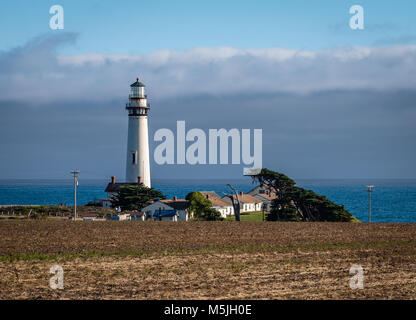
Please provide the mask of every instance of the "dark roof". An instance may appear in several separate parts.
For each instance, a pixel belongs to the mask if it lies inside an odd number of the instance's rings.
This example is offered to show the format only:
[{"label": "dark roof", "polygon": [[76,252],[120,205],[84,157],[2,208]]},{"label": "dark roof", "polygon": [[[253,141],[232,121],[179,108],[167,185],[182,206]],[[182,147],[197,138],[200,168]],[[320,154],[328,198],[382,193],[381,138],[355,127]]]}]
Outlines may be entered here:
[{"label": "dark roof", "polygon": [[189,205],[187,200],[183,199],[179,199],[175,200],[168,199],[166,200],[160,200],[160,202],[164,203],[177,210],[185,210],[187,209]]},{"label": "dark roof", "polygon": [[140,184],[136,183],[130,183],[124,182],[126,183],[109,183],[106,188],[105,191],[106,192],[117,192],[121,186],[126,186],[130,185],[137,186]]},{"label": "dark roof", "polygon": [[137,81],[130,85],[132,87],[145,87],[145,85],[139,81],[139,79],[137,79]]}]

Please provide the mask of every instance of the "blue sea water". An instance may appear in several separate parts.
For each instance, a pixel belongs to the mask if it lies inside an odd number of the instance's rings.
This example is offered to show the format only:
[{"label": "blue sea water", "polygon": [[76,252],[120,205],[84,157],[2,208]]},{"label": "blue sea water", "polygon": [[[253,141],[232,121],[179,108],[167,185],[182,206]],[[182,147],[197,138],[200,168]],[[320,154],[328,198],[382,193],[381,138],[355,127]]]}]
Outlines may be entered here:
[{"label": "blue sea water", "polygon": [[[358,219],[364,222],[368,221],[368,194],[366,186],[370,184],[376,185],[372,195],[372,222],[416,222],[416,180],[298,180],[298,185],[326,196],[337,204],[342,204]],[[73,185],[71,180],[0,180],[0,205],[17,204],[31,204],[40,205],[64,203],[68,205],[73,205]],[[230,183],[239,190],[246,192],[254,187],[250,180],[181,180],[153,180],[153,187],[161,191],[169,198],[175,197],[184,198],[188,192],[198,190],[212,190],[221,195],[230,191],[225,184]],[[77,204],[85,204],[92,200],[106,198],[105,187],[109,181],[99,180],[80,180],[77,192]]]}]

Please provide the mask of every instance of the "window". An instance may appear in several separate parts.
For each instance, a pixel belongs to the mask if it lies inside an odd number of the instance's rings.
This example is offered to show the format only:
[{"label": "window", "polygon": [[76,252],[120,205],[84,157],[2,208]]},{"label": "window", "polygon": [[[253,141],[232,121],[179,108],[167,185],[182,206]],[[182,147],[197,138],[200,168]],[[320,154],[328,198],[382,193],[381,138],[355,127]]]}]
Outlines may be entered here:
[{"label": "window", "polygon": [[132,153],[132,164],[136,164],[136,153],[134,153],[136,152]]},{"label": "window", "polygon": [[139,95],[139,88],[135,87],[132,87],[131,91],[131,95],[134,97],[138,97]]}]

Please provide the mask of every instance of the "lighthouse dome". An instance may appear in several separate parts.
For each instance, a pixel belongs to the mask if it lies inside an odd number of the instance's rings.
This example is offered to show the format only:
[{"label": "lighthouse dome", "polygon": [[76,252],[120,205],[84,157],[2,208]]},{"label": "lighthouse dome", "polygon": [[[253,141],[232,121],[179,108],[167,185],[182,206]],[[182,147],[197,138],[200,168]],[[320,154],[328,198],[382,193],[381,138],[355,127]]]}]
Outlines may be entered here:
[{"label": "lighthouse dome", "polygon": [[132,84],[131,83],[131,87],[145,87],[145,86],[141,81],[140,83],[140,79],[138,78],[135,80],[137,81]]}]

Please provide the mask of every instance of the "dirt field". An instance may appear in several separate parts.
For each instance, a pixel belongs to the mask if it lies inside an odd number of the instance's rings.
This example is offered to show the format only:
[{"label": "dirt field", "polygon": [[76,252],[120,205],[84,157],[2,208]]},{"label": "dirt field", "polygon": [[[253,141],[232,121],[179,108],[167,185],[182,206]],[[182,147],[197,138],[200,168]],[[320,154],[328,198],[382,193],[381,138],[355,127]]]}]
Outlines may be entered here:
[{"label": "dirt field", "polygon": [[[408,224],[317,223],[275,223],[197,222],[179,223],[157,222],[91,222],[10,220],[0,222],[0,299],[239,299],[416,299],[416,224]],[[56,264],[62,266],[64,273],[64,290],[53,290],[49,287],[50,267]],[[349,285],[350,276],[349,271],[352,265],[361,265],[364,270],[364,290],[352,290]]]}]

